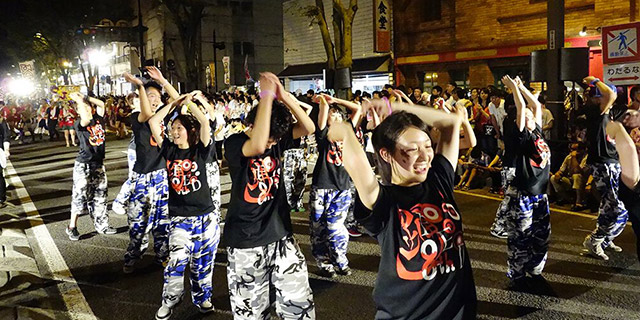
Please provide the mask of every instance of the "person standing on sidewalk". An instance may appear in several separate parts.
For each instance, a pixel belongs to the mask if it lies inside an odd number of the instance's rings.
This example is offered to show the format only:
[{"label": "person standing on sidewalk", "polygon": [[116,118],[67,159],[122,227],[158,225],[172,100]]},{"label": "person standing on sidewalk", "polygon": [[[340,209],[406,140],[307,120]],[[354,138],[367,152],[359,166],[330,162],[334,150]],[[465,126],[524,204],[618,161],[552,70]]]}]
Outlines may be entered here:
[{"label": "person standing on sidewalk", "polygon": [[610,248],[617,252],[623,250],[612,242],[624,230],[628,217],[628,213],[623,203],[619,198],[619,185],[621,169],[617,151],[606,132],[606,126],[612,119],[610,112],[617,98],[615,86],[606,84],[593,76],[585,77],[584,82],[590,86],[586,103],[584,108],[587,118],[587,140],[589,144],[589,150],[587,163],[592,169],[593,183],[601,196],[598,219],[595,230],[585,238],[583,245],[591,254],[598,258],[605,260],[609,259],[603,249]]},{"label": "person standing on sidewalk", "polygon": [[79,137],[80,150],[75,162],[73,172],[73,184],[71,206],[71,217],[69,225],[65,230],[71,241],[79,241],[80,235],[77,229],[77,222],[79,215],[88,211],[93,220],[96,231],[101,234],[115,234],[116,230],[108,225],[107,200],[108,185],[106,171],[103,161],[105,157],[105,141],[104,102],[96,98],[84,97],[79,93],[75,92],[70,95],[71,99],[75,101],[79,118],[74,125]]}]

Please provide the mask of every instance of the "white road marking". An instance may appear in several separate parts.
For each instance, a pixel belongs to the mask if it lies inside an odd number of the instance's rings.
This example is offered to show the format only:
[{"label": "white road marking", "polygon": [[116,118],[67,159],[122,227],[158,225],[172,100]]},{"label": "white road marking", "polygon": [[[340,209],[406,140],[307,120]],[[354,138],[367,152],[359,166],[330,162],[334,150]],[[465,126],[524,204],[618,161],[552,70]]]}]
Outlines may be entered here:
[{"label": "white road marking", "polygon": [[7,171],[10,182],[14,186],[22,207],[31,225],[31,232],[33,232],[33,238],[39,247],[44,258],[45,265],[50,273],[50,278],[59,281],[57,285],[66,306],[71,319],[96,319],[80,288],[69,269],[46,226],[39,214],[26,189],[10,161],[7,161]]}]

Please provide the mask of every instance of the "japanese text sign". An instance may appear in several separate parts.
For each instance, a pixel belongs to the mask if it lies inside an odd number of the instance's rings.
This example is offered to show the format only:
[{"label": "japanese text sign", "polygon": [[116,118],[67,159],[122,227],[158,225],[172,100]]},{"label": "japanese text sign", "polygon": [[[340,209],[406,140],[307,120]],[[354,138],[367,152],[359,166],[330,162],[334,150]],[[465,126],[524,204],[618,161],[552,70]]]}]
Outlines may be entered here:
[{"label": "japanese text sign", "polygon": [[374,35],[374,52],[381,53],[385,53],[390,52],[391,48],[391,9],[389,5],[389,0],[375,0],[374,3]]}]

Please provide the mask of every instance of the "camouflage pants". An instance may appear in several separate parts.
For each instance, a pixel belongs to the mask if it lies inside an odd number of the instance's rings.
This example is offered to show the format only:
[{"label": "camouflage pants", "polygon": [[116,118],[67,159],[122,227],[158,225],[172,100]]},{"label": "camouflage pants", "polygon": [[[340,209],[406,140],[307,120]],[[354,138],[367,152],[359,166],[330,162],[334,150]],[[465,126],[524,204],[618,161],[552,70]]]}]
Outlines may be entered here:
[{"label": "camouflage pants", "polygon": [[143,174],[133,173],[131,178],[132,190],[127,212],[128,218],[130,242],[124,257],[125,265],[131,266],[142,257],[148,246],[149,240],[149,233],[153,233],[154,243],[154,250],[156,254],[156,260],[162,264],[168,259],[168,230],[170,223],[170,219],[168,213],[168,186],[167,173],[166,169],[160,169],[149,173]]},{"label": "camouflage pants", "polygon": [[304,149],[298,148],[296,149],[289,149],[284,152],[284,161],[283,170],[285,187],[287,198],[289,205],[292,209],[301,209],[303,206],[303,195],[304,193],[307,175],[307,161],[305,157]]},{"label": "camouflage pants", "polygon": [[515,196],[511,198],[506,221],[508,236],[507,242],[508,252],[508,269],[507,276],[512,279],[517,279],[525,276],[525,272],[533,275],[537,275],[541,274],[547,259],[548,247],[551,231],[548,199],[546,194],[532,196],[516,191]]},{"label": "camouflage pants", "polygon": [[194,305],[200,305],[211,298],[213,289],[213,269],[216,251],[220,240],[220,229],[217,223],[218,219],[215,213],[198,216],[182,217],[171,217],[171,223],[169,229],[169,261],[164,270],[163,304],[169,307],[175,306],[181,299],[184,289],[184,275],[186,267],[189,266],[190,272],[191,295]]},{"label": "camouflage pants", "polygon": [[93,220],[95,229],[101,232],[105,231],[108,227],[107,199],[108,193],[108,185],[106,173],[104,165],[100,164],[96,164],[82,163],[75,161],[73,172],[73,181],[71,207],[71,213],[79,215],[88,212]]},{"label": "camouflage pants", "polygon": [[218,224],[222,222],[220,213],[221,207],[220,175],[219,166],[216,160],[212,162],[206,163],[207,180],[210,190],[212,202],[214,207],[213,212],[216,213],[219,219],[217,222]]},{"label": "camouflage pants", "polygon": [[129,172],[128,177],[125,181],[121,187],[120,191],[114,200],[112,204],[113,207],[118,207],[122,211],[129,206],[129,200],[131,196],[132,186],[131,180],[133,173],[133,168],[135,164],[136,158],[136,153],[135,149],[130,149],[130,147],[127,151],[128,168]]},{"label": "camouflage pants", "polygon": [[312,253],[319,267],[326,270],[333,270],[335,266],[340,269],[344,269],[348,266],[347,251],[349,236],[345,221],[349,207],[352,201],[350,190],[318,189],[314,187],[311,191],[310,198],[310,226]]},{"label": "camouflage pants", "polygon": [[228,261],[227,274],[231,307],[235,319],[254,320],[270,319],[270,287],[275,287],[276,305],[276,312],[281,319],[315,319],[315,309],[312,292],[309,285],[306,261],[292,235],[280,240],[264,246],[252,248],[228,248]]},{"label": "camouflage pants", "polygon": [[628,217],[628,213],[623,203],[618,196],[621,168],[619,163],[599,163],[591,166],[594,184],[601,196],[601,199],[596,227],[591,236],[596,239],[605,239],[601,246],[606,249],[613,240],[622,233],[626,224]]},{"label": "camouflage pants", "polygon": [[496,212],[496,216],[491,229],[497,232],[504,230],[506,226],[506,215],[508,214],[509,206],[510,199],[517,195],[514,194],[515,188],[509,188],[511,185],[515,177],[515,167],[503,167],[501,171],[502,185],[504,192],[504,197],[499,206]]}]

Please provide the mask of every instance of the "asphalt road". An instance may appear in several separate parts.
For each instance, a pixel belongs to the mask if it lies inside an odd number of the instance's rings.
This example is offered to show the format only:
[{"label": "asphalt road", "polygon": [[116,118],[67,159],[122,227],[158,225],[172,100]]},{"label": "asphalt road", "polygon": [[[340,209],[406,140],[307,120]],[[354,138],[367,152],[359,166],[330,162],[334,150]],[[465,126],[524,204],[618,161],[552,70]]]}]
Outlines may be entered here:
[{"label": "asphalt road", "polygon": [[[121,272],[123,255],[128,242],[127,223],[125,216],[110,214],[111,225],[118,229],[118,234],[109,236],[96,234],[88,215],[79,219],[80,241],[70,242],[64,232],[69,216],[73,164],[77,150],[58,143],[46,142],[13,147],[9,179],[11,183],[9,198],[13,206],[0,211],[0,242],[5,256],[0,255],[0,319],[66,319],[70,318],[129,319],[151,319],[161,302],[162,270],[152,264],[152,255],[148,251],[135,273],[126,275]],[[640,319],[640,266],[635,255],[634,234],[629,226],[615,242],[625,250],[621,253],[609,253],[610,261],[600,261],[582,254],[582,240],[595,226],[594,214],[552,210],[552,239],[548,262],[544,272],[548,286],[522,291],[507,290],[505,241],[490,236],[488,232],[499,200],[478,189],[471,193],[457,193],[456,198],[463,217],[466,242],[471,259],[478,293],[480,319]],[[373,238],[363,237],[350,242],[348,256],[354,275],[329,280],[315,275],[317,269],[310,253],[308,218],[305,213],[295,213],[293,217],[295,235],[307,259],[318,319],[373,319],[375,310],[371,295],[379,262],[379,247]],[[216,256],[214,279],[214,297],[215,313],[201,316],[188,297],[177,308],[172,319],[231,319],[226,280],[224,241]],[[109,135],[106,161],[110,200],[114,199],[127,175],[126,148],[128,140],[116,140]],[[221,181],[224,212],[230,195],[230,182],[227,169],[223,168]]]}]

